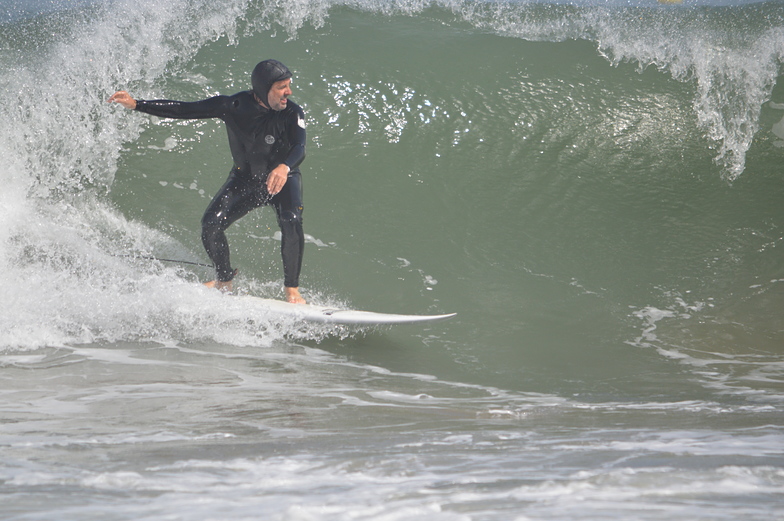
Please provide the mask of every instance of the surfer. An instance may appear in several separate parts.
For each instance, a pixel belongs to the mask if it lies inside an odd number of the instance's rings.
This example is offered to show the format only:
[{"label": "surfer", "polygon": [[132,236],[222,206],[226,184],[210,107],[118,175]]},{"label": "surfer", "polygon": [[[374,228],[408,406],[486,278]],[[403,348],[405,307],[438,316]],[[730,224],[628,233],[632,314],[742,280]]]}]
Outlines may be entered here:
[{"label": "surfer", "polygon": [[216,279],[204,284],[230,293],[236,271],[231,267],[229,249],[225,231],[234,222],[259,206],[272,205],[275,209],[282,236],[281,250],[283,262],[286,300],[293,303],[306,303],[299,291],[299,278],[304,248],[302,188],[299,167],[305,156],[305,123],[303,110],[290,99],[292,74],[286,66],[277,60],[264,60],[254,68],[251,79],[252,89],[229,96],[221,95],[194,102],[163,100],[136,100],[126,91],[117,91],[107,100],[135,110],[160,117],[186,119],[218,118],[225,122],[234,164],[227,180],[207,208],[202,219],[202,242],[216,269]]}]

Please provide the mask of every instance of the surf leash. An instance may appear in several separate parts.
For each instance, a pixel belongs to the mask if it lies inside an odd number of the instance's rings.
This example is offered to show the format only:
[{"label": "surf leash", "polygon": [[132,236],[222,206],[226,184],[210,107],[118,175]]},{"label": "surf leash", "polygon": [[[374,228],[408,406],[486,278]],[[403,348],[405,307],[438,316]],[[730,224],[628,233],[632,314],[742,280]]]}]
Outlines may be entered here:
[{"label": "surf leash", "polygon": [[129,254],[114,254],[111,256],[118,257],[122,257],[156,261],[163,262],[177,263],[212,268],[214,268],[214,265],[197,262],[181,260],[169,259],[161,258],[152,256],[148,256]]}]

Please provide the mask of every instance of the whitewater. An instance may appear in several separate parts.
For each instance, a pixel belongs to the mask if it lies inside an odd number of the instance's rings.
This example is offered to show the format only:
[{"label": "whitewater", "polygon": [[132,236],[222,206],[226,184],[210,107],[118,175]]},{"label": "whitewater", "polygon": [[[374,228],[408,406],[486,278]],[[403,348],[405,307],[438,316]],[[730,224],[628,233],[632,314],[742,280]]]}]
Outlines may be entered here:
[{"label": "whitewater", "polygon": [[[0,518],[11,520],[569,520],[776,519],[784,512],[784,222],[781,164],[784,151],[784,3],[735,0],[443,1],[106,0],[0,1]],[[200,242],[200,217],[232,167],[222,122],[156,119],[105,102],[119,88],[141,99],[195,100],[249,89],[250,70],[264,58],[281,59],[294,73],[292,99],[306,111],[308,142],[303,170],[306,246],[301,290],[314,303],[397,313],[459,313],[448,322],[378,329],[310,325],[267,315],[240,299],[201,287],[213,274]],[[272,209],[262,207],[228,230],[240,293],[281,299],[280,236]]]}]

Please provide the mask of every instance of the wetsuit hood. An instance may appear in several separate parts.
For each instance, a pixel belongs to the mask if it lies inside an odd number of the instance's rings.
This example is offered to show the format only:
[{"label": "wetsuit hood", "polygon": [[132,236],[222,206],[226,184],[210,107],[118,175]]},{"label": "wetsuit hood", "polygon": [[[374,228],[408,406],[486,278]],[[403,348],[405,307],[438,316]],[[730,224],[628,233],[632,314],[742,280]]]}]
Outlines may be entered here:
[{"label": "wetsuit hood", "polygon": [[266,106],[270,107],[268,99],[268,95],[273,83],[291,78],[292,74],[288,68],[282,63],[273,59],[268,59],[257,64],[252,73],[252,84],[253,92],[259,100],[263,101]]}]

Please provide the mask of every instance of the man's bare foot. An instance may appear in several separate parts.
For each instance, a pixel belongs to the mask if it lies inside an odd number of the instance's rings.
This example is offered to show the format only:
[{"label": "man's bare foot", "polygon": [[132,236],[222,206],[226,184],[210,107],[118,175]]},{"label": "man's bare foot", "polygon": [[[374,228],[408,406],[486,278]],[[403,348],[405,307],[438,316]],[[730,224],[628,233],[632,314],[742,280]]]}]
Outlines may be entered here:
[{"label": "man's bare foot", "polygon": [[227,281],[225,282],[217,280],[212,280],[214,281],[205,282],[204,285],[209,288],[213,288],[225,293],[231,293],[233,289],[232,281]]},{"label": "man's bare foot", "polygon": [[298,288],[294,287],[284,287],[285,291],[286,297],[287,302],[295,304],[306,304],[305,299],[301,296]]}]

